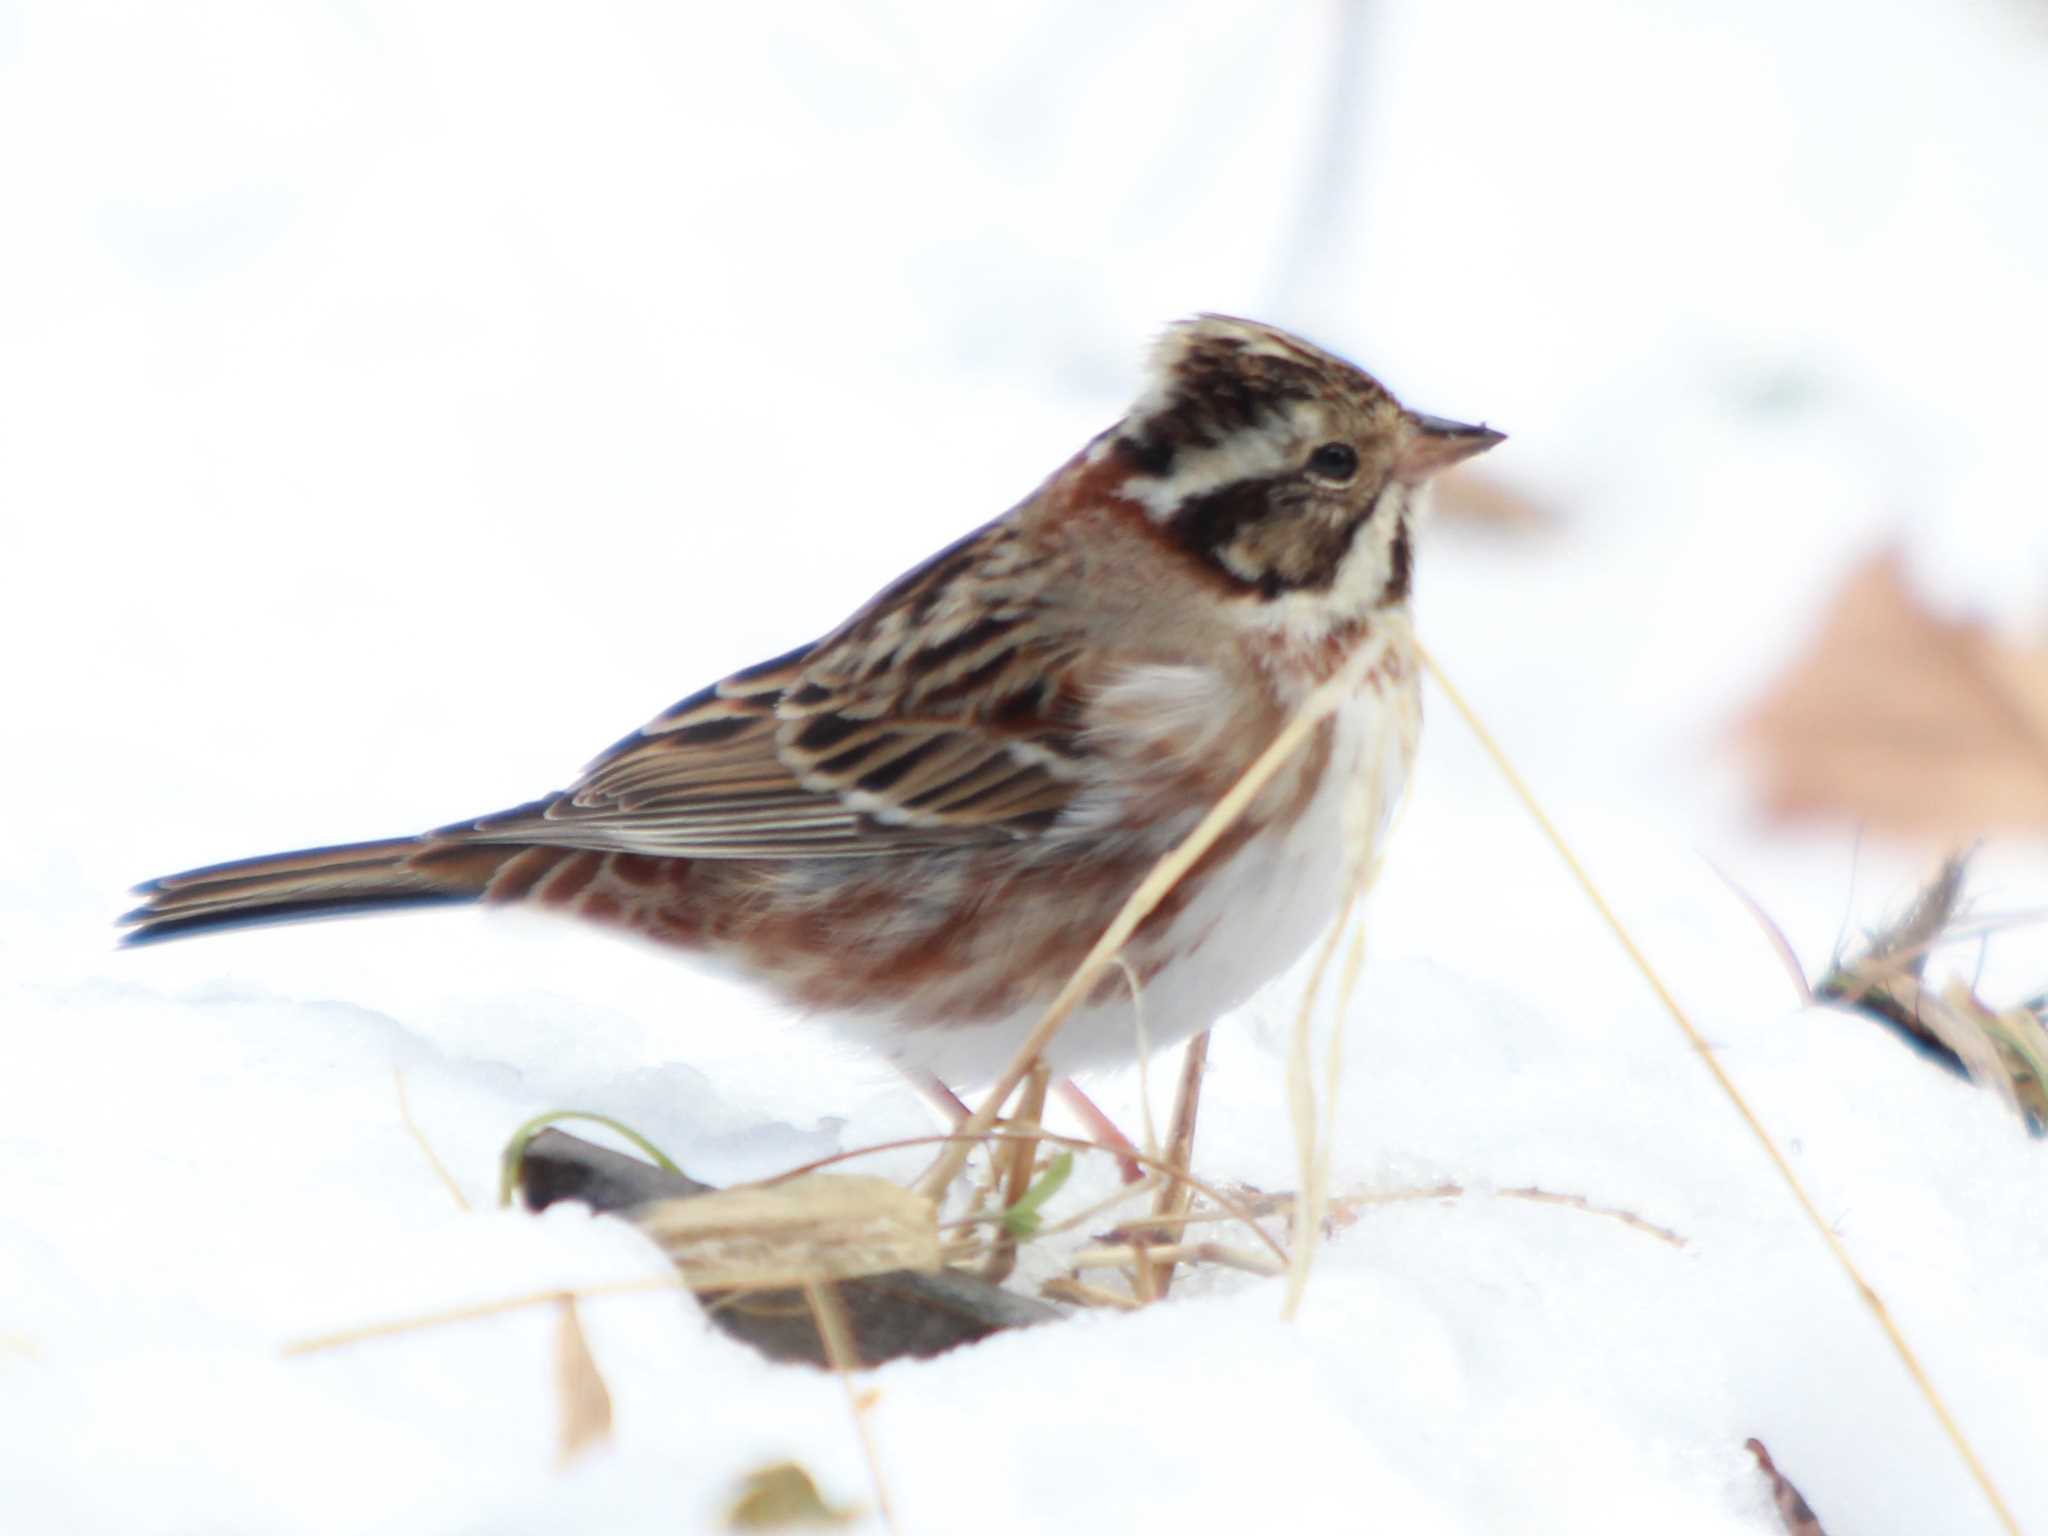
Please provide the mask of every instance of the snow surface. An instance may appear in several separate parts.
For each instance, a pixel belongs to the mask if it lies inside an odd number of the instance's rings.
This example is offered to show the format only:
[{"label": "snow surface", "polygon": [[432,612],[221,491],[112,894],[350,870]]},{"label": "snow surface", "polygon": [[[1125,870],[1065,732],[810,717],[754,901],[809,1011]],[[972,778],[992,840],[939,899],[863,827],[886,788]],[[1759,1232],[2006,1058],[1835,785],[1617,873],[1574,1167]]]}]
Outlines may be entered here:
[{"label": "snow surface", "polygon": [[[2018,624],[2048,612],[2038,359],[2048,355],[2048,22],[2037,4],[1449,3],[758,7],[305,4],[99,6],[45,1],[0,12],[0,649],[9,659],[0,945],[0,1525],[11,1532],[712,1530],[747,1471],[794,1457],[837,1504],[874,1504],[839,1383],[756,1360],[671,1295],[589,1301],[585,1324],[617,1409],[611,1443],[558,1470],[545,1309],[297,1358],[280,1347],[309,1333],[661,1268],[632,1231],[577,1211],[490,1213],[497,1148],[525,1115],[564,1105],[610,1112],[721,1183],[928,1127],[888,1073],[731,987],[605,937],[515,916],[433,915],[115,953],[108,925],[129,882],[203,861],[429,826],[525,799],[703,680],[811,636],[916,558],[1017,497],[1121,408],[1155,328],[1196,308],[1269,317],[1359,357],[1419,407],[1509,430],[1489,470],[1563,514],[1560,533],[1510,542],[1439,527],[1421,566],[1421,629],[1565,824],[1898,1317],[2027,1529],[2048,1531],[2048,1160],[2000,1107],[1853,1018],[1808,1011],[1709,858],[1775,914],[1808,964],[1911,889],[1913,861],[1845,834],[1782,835],[1754,820],[1722,732],[1859,556],[1899,538],[1932,598]],[[1341,1086],[1340,1192],[1469,1191],[1373,1207],[1327,1247],[1295,1325],[1272,1282],[1204,1276],[1143,1316],[1099,1315],[874,1375],[871,1423],[901,1530],[1777,1531],[1743,1440],[1760,1436],[1837,1536],[1997,1528],[1887,1346],[1737,1120],[1439,699],[1378,897]],[[1281,1059],[1295,985],[1284,981],[1217,1035],[1198,1166],[1214,1179],[1293,1186]],[[1986,909],[2044,901],[2038,845],[1991,851],[1980,874]],[[2048,974],[2038,926],[1989,946],[1986,992],[2018,997]],[[399,1120],[393,1073],[477,1211],[459,1212]],[[1535,1185],[1681,1233],[1683,1249],[1603,1215],[1499,1194]],[[1092,1085],[1132,1125],[1134,1074]],[[1108,1187],[1087,1165],[1054,1214]]]}]

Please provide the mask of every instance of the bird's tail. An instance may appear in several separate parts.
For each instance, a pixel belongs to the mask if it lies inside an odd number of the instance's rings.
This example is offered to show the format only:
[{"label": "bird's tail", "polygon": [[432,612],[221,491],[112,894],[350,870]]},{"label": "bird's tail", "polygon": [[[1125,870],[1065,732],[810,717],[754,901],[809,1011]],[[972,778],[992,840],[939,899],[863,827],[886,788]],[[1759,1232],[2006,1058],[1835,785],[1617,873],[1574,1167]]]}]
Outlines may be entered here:
[{"label": "bird's tail", "polygon": [[154,880],[136,888],[145,902],[122,917],[124,944],[137,945],[236,927],[479,901],[502,866],[525,850],[517,846],[464,843],[427,836],[308,849],[200,868]]}]

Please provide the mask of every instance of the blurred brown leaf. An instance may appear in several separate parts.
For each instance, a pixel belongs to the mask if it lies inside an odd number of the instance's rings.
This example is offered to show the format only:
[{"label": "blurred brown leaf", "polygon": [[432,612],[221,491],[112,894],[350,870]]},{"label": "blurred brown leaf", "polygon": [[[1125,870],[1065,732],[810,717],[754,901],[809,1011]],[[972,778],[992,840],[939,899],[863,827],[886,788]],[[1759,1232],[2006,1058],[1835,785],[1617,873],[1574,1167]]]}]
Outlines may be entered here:
[{"label": "blurred brown leaf", "polygon": [[555,1342],[555,1378],[559,1408],[558,1461],[566,1464],[592,1445],[609,1437],[613,1421],[610,1394],[586,1342],[574,1296],[565,1293],[558,1302]]},{"label": "blurred brown leaf", "polygon": [[859,1510],[828,1505],[807,1470],[796,1462],[782,1462],[766,1466],[747,1475],[740,1494],[726,1516],[727,1527],[737,1530],[813,1529],[847,1525],[859,1516]]},{"label": "blurred brown leaf", "polygon": [[2048,649],[2026,649],[2000,639],[1976,624],[1947,620],[1930,612],[1907,586],[1899,553],[1889,550],[1860,566],[1835,599],[1810,650],[1787,670],[1740,724],[1740,734],[1760,762],[1764,806],[1777,817],[1840,816],[1907,837],[1962,839],[1990,830],[2048,830]]}]

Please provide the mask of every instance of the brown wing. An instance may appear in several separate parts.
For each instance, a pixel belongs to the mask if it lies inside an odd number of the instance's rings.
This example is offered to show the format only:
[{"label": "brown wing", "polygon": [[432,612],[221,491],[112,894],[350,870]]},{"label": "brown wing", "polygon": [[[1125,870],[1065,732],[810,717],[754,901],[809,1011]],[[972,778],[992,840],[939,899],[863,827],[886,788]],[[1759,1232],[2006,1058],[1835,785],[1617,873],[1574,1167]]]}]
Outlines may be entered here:
[{"label": "brown wing", "polygon": [[815,644],[739,673],[678,704],[599,758],[576,785],[555,798],[449,831],[454,836],[699,858],[778,858],[888,854],[912,848],[1030,837],[1047,828],[1079,787],[1081,771],[1079,639],[1048,598],[1039,558],[1024,550],[1008,524],[997,522],[944,551],[888,589],[838,631]]}]

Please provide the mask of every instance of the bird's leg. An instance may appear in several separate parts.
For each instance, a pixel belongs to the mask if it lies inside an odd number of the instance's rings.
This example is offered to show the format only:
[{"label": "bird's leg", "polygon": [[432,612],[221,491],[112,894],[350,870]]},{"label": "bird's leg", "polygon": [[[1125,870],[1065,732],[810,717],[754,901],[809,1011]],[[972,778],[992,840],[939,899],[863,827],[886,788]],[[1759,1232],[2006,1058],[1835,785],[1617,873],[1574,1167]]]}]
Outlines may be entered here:
[{"label": "bird's leg", "polygon": [[[1072,1078],[1061,1078],[1052,1086],[1095,1144],[1117,1155],[1124,1184],[1139,1183],[1146,1175],[1138,1160],[1139,1149]],[[916,1094],[949,1126],[956,1130],[971,1118],[971,1109],[959,1095],[930,1072],[904,1072]]]},{"label": "bird's leg", "polygon": [[1067,1107],[1082,1123],[1092,1140],[1118,1154],[1123,1183],[1130,1184],[1143,1180],[1145,1174],[1137,1159],[1138,1149],[1071,1078],[1061,1078],[1056,1086],[1058,1094]]},{"label": "bird's leg", "polygon": [[[1028,1191],[1032,1182],[1050,1075],[1043,1063],[1038,1063],[1026,1079],[1015,1114],[1004,1122],[1007,1128],[1024,1134],[1007,1140],[991,1156],[992,1171],[1000,1198],[999,1209],[1006,1211]],[[912,1088],[955,1132],[971,1118],[971,1110],[964,1100],[933,1073],[905,1071]],[[1005,1229],[999,1228],[983,1274],[990,1283],[999,1283],[1015,1268],[1016,1238]],[[1122,1142],[1121,1136],[1109,1125],[1110,1133]],[[1088,1107],[1101,1116],[1091,1103]]]},{"label": "bird's leg", "polygon": [[951,1129],[957,1131],[971,1116],[971,1109],[956,1093],[933,1073],[906,1069],[902,1072],[915,1093]]}]

